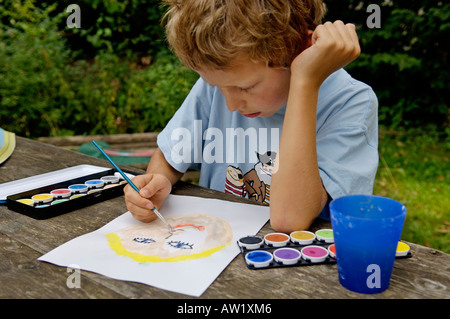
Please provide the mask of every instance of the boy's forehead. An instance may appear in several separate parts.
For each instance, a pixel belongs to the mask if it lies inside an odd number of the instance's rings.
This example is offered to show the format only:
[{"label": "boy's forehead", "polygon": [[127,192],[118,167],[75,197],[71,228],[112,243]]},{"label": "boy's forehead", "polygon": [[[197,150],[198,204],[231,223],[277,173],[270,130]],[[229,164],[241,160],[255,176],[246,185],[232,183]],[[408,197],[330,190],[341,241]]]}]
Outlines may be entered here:
[{"label": "boy's forehead", "polygon": [[267,66],[261,62],[255,62],[246,56],[240,56],[232,61],[227,69],[219,69],[205,68],[196,71],[205,81],[211,85],[220,87],[237,86],[246,86],[257,80]]}]

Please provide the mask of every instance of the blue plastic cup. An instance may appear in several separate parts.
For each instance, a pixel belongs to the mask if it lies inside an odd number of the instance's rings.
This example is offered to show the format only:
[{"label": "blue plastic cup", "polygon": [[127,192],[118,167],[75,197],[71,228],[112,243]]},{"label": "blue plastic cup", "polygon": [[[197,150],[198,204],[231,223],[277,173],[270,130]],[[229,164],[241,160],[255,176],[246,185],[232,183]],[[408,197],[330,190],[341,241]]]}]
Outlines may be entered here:
[{"label": "blue plastic cup", "polygon": [[364,195],[349,195],[332,200],[330,204],[330,212],[334,238],[339,279],[342,286],[354,292],[370,294],[379,293],[388,288],[395,259],[396,248],[400,239],[406,214],[406,206],[392,199],[378,196]]}]

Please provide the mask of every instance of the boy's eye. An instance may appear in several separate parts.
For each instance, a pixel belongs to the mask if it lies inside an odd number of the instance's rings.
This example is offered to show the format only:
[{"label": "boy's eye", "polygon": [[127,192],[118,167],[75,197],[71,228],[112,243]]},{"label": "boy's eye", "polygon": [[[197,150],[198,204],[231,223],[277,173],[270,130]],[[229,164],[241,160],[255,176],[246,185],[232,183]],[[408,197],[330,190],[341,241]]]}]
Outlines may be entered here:
[{"label": "boy's eye", "polygon": [[252,87],[244,88],[240,88],[239,87],[240,91],[244,92],[248,92],[256,86],[250,86]]}]

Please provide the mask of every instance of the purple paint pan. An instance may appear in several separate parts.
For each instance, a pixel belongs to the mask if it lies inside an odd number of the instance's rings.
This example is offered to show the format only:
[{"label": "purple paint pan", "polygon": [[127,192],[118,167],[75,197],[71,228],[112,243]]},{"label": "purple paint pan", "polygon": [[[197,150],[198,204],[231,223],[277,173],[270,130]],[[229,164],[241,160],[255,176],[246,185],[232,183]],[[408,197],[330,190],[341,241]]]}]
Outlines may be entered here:
[{"label": "purple paint pan", "polygon": [[291,248],[280,248],[276,250],[273,253],[275,261],[279,262],[285,265],[291,265],[295,264],[299,261],[301,257],[301,253],[297,249]]}]

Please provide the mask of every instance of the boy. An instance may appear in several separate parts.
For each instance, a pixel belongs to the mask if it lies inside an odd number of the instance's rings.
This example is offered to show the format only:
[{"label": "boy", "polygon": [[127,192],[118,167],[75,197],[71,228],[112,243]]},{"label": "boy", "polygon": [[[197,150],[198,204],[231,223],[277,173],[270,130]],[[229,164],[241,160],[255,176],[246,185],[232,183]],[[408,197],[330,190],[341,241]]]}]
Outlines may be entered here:
[{"label": "boy", "polygon": [[[127,207],[136,219],[147,222],[156,218],[150,210],[153,206],[160,208],[172,187],[189,167],[200,168],[200,185],[222,191],[231,185],[234,190],[245,187],[240,193],[251,199],[270,204],[270,219],[273,230],[288,233],[295,230],[308,229],[316,217],[329,218],[328,204],[331,199],[353,193],[371,193],[378,163],[377,99],[370,87],[351,78],[342,68],[360,55],[360,49],[354,25],[339,22],[320,24],[325,11],[322,0],[248,0],[178,0],[169,2],[166,31],[168,40],[175,53],[185,65],[196,71],[200,77],[183,104],[158,137],[159,148],[150,161],[146,174],[136,177],[133,181],[141,191],[139,195],[128,186],[124,188]],[[237,176],[236,181],[227,181],[227,171],[229,176]]]}]

